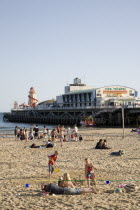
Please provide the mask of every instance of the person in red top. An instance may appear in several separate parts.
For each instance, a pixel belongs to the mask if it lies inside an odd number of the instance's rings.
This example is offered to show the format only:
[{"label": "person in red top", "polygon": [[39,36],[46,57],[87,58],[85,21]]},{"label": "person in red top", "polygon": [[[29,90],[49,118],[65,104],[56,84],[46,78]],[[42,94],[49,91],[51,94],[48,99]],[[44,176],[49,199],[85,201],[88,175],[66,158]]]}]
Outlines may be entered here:
[{"label": "person in red top", "polygon": [[95,185],[96,188],[95,176],[95,174],[93,170],[93,169],[97,170],[92,163],[91,163],[89,158],[86,158],[85,161],[85,174],[87,181],[88,187],[90,187],[90,180],[92,180]]},{"label": "person in red top", "polygon": [[55,153],[50,155],[48,155],[49,160],[48,164],[49,170],[49,178],[51,178],[51,176],[54,170],[54,165],[58,157],[58,153],[56,150]]}]

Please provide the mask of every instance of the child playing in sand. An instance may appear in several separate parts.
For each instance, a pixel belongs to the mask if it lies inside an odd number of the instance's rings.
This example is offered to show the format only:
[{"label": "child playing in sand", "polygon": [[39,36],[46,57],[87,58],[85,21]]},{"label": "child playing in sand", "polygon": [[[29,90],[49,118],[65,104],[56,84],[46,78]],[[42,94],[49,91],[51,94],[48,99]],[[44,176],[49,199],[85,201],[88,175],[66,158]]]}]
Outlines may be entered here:
[{"label": "child playing in sand", "polygon": [[51,176],[54,170],[54,165],[58,157],[58,153],[56,150],[55,153],[50,155],[48,155],[49,160],[48,164],[49,170],[49,178],[51,178]]},{"label": "child playing in sand", "polygon": [[88,187],[90,187],[90,181],[91,179],[94,183],[96,187],[95,177],[95,174],[93,170],[93,169],[97,170],[90,161],[89,158],[86,158],[85,161],[85,174],[87,181]]}]

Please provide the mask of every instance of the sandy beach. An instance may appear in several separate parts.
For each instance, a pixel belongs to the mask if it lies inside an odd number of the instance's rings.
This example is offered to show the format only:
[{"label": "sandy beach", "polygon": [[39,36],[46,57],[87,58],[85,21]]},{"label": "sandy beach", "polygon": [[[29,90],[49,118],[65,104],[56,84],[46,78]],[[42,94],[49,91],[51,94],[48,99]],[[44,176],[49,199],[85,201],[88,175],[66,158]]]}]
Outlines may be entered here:
[{"label": "sandy beach", "polygon": [[[140,139],[140,134],[136,133],[132,133],[130,128],[125,130],[126,139],[122,139],[122,129],[118,128],[114,129],[106,128],[89,128],[85,129],[80,129],[79,134],[82,133],[84,140],[81,142],[65,142],[63,147],[61,149],[59,141],[55,148],[41,149],[24,148],[25,141],[18,141],[13,138],[0,138],[0,184],[1,188],[0,193],[0,210],[9,209],[13,210],[20,209],[72,209],[76,210],[81,209],[92,209],[127,210],[140,209]],[[89,157],[97,169],[96,174],[96,179],[105,181],[97,181],[98,194],[88,194],[73,196],[68,195],[42,196],[40,194],[40,187],[41,183],[47,183],[48,177],[48,155],[54,152],[54,150],[58,150],[59,156],[56,167],[60,169],[60,173],[55,171],[52,178],[54,183],[57,183],[58,178],[66,172],[70,173],[72,180],[84,180],[84,159]],[[127,184],[129,183],[135,183],[139,188],[139,189],[133,192],[128,192],[124,191],[121,193],[116,193],[115,191],[119,184]],[[106,150],[97,150],[93,149],[100,138],[107,139],[108,145],[112,149]],[[125,155],[117,157],[115,156],[111,156],[110,153],[121,149],[125,150]],[[30,145],[34,142],[38,145],[45,144],[41,139],[40,140],[28,141],[26,146]],[[78,187],[83,187],[87,186],[87,182],[76,182]],[[30,184],[31,188],[26,188],[24,184]],[[111,184],[106,184],[106,180],[110,180]],[[139,181],[130,181],[132,180],[139,180]],[[127,181],[121,181],[123,180],[129,180]]]}]

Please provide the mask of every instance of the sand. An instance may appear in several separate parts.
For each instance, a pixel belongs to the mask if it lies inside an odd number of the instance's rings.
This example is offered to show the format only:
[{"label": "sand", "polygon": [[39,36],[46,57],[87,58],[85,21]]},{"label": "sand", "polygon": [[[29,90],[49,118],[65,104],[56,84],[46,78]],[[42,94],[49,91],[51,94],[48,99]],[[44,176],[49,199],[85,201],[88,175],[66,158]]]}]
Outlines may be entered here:
[{"label": "sand", "polygon": [[[140,135],[136,133],[130,133],[131,129],[125,129],[125,139],[122,139],[122,129],[98,129],[89,128],[85,129],[80,129],[79,133],[83,134],[84,138],[84,142],[66,142],[61,149],[59,142],[55,148],[43,149],[38,149],[24,148],[25,141],[18,141],[13,138],[9,139],[3,138],[0,139],[0,190],[0,209],[9,209],[13,210],[20,209],[72,209],[76,210],[81,209],[110,209],[108,210],[140,209],[140,188],[136,191],[127,193],[129,192],[116,193],[115,190],[119,184],[136,183],[139,188],[140,184],[140,181],[118,181],[121,180],[140,180]],[[60,195],[50,196],[40,196],[40,184],[44,182],[47,183],[48,177],[48,170],[47,166],[48,160],[47,155],[52,153],[52,152],[57,149],[59,153],[59,158],[57,162],[57,166],[60,170],[60,172],[55,171],[53,177],[52,177],[54,184],[60,175],[61,177],[65,172],[69,172],[72,179],[85,179],[84,174],[84,160],[87,156],[91,159],[94,165],[98,169],[96,172],[96,180],[111,180],[111,184],[107,185],[105,181],[97,181],[98,194],[87,194],[75,196],[64,196]],[[108,140],[108,145],[113,149],[107,150],[97,150],[93,149],[98,141],[101,137]],[[121,149],[125,150],[125,155],[120,157],[115,157],[110,155],[111,152],[117,151]],[[27,145],[31,145],[34,141],[38,145],[44,144],[41,139],[27,142]],[[78,187],[79,186],[83,187],[87,186],[86,182],[81,183],[76,181]],[[31,188],[26,188],[24,184],[30,184]]]}]

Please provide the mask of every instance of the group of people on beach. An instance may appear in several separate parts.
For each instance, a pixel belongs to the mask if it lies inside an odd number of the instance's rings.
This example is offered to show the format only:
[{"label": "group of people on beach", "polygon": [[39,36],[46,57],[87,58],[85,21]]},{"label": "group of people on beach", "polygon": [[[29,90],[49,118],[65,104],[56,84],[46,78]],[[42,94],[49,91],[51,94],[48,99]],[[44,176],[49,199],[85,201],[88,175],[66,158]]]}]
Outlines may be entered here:
[{"label": "group of people on beach", "polygon": [[95,189],[93,187],[89,188],[90,187],[86,188],[77,188],[73,183],[71,180],[70,175],[67,173],[65,173],[63,177],[64,178],[61,178],[58,182],[58,184],[51,183],[49,184],[43,184],[41,185],[42,193],[41,193],[42,195],[46,194],[53,195],[51,194],[62,195],[80,195],[84,193],[95,193],[95,194],[97,193]]},{"label": "group of people on beach", "polygon": [[33,128],[30,128],[28,131],[28,129],[24,127],[23,129],[17,126],[16,125],[14,130],[15,138],[18,140],[23,140],[27,141],[28,140],[32,140],[38,138],[40,138],[39,133],[39,129],[37,125]]},{"label": "group of people on beach", "polygon": [[[73,129],[69,128],[71,127],[69,126],[68,125],[66,129],[62,124],[62,126],[58,125],[56,128],[51,130],[47,129],[45,125],[44,126],[42,130],[40,131],[38,126],[36,125],[35,124],[34,128],[30,128],[29,130],[26,128],[22,129],[17,126],[15,126],[14,134],[16,139],[25,140],[27,142],[28,140],[41,139],[41,138],[45,139],[49,141],[52,141],[53,143],[59,140],[60,140],[61,144],[61,146],[63,146],[63,142],[68,141],[78,141],[78,128],[75,124]],[[81,141],[83,140],[83,139],[81,135],[79,137],[80,142]]]},{"label": "group of people on beach", "polygon": [[[95,176],[94,170],[97,170],[91,162],[89,158],[85,158],[85,177],[87,181],[88,188],[80,188],[82,189],[77,188],[71,180],[70,175],[67,173],[64,174],[64,176],[59,178],[58,183],[58,184],[51,183],[46,185],[44,184],[41,185],[42,193],[53,194],[75,195],[79,195],[83,193],[97,193],[96,191],[96,187]],[[55,165],[58,158],[58,152],[56,151],[55,150],[54,154],[48,155],[48,159],[49,159],[48,163],[49,173],[49,179],[51,179],[51,177],[54,171],[54,165]],[[95,187],[95,188],[94,188],[90,186],[91,180]]]},{"label": "group of people on beach", "polygon": [[[22,129],[16,126],[15,129],[15,137],[18,139],[27,141],[30,140],[44,138],[42,139],[47,139],[50,144],[54,145],[53,143],[57,141],[60,141],[62,147],[64,141],[69,141],[67,142],[74,141],[81,141],[83,140],[82,135],[78,136],[78,129],[76,125],[75,124],[73,129],[69,126],[68,125],[66,129],[62,124],[62,126],[58,125],[56,129],[52,129],[51,131],[44,126],[42,130],[40,131],[37,125],[33,127],[35,128],[30,128],[29,130],[26,128]],[[59,194],[76,195],[84,193],[96,193],[96,188],[95,175],[94,170],[97,170],[88,158],[85,158],[85,177],[87,181],[87,184],[88,188],[80,188],[82,189],[76,188],[76,187],[72,181],[71,181],[69,173],[65,173],[64,176],[59,178],[58,184],[51,183],[47,185],[43,184],[41,187],[43,192],[50,194],[54,193],[55,194]],[[49,178],[50,182],[51,180],[52,175],[55,170],[55,166],[58,158],[58,151],[56,151],[52,154],[48,155],[48,162]],[[31,148],[38,148],[34,142],[31,146]],[[91,183],[94,184],[95,188],[91,187]]]},{"label": "group of people on beach", "polygon": [[105,139],[106,140],[100,139],[97,143],[95,147],[95,149],[111,149],[111,148],[107,146],[107,140]]}]

